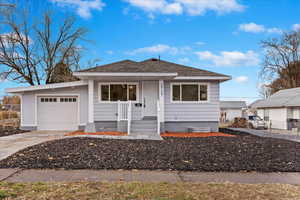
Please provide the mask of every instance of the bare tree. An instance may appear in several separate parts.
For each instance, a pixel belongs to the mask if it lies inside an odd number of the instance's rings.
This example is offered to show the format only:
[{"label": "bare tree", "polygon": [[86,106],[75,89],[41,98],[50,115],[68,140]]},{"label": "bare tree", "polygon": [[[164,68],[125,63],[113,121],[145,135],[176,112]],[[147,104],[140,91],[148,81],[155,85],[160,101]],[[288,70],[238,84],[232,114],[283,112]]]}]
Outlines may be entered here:
[{"label": "bare tree", "polygon": [[[4,77],[8,79],[27,83],[31,85],[39,85],[43,83],[51,83],[56,80],[54,77],[59,70],[55,70],[59,64],[64,64],[71,73],[74,69],[78,69],[82,51],[79,47],[78,43],[83,40],[87,32],[84,28],[76,26],[76,22],[74,17],[65,17],[61,23],[54,23],[50,12],[45,12],[43,17],[41,19],[34,21],[30,13],[23,9],[23,10],[16,9],[11,12],[6,13],[3,17],[3,22],[5,29],[10,31],[0,34],[0,74]],[[72,77],[72,73],[68,74]]]},{"label": "bare tree", "polygon": [[263,67],[260,74],[262,79],[272,83],[268,86],[271,90],[271,94],[281,89],[285,89],[289,88],[300,87],[300,31],[296,32],[285,33],[278,38],[273,38],[268,40],[262,41],[262,46],[266,52],[264,59]]}]

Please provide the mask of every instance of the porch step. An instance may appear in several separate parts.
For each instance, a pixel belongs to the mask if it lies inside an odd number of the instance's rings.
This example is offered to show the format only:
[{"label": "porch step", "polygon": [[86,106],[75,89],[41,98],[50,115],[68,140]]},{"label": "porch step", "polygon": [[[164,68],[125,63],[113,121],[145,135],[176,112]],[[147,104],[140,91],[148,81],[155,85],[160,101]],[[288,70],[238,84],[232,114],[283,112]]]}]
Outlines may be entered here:
[{"label": "porch step", "polygon": [[157,123],[157,121],[155,120],[134,120],[130,122],[133,124],[149,124],[156,125]]},{"label": "porch step", "polygon": [[207,133],[211,132],[211,128],[209,127],[188,127],[188,131],[189,133],[193,133],[198,132]]},{"label": "porch step", "polygon": [[134,120],[136,121],[132,121],[131,128],[131,132],[134,133],[148,134],[152,134],[157,133],[157,121],[155,120]]},{"label": "porch step", "polygon": [[138,133],[143,134],[152,135],[153,134],[157,134],[157,131],[156,130],[148,129],[135,129],[131,130],[131,133],[136,134]]},{"label": "porch step", "polygon": [[143,120],[157,120],[157,117],[155,116],[147,116],[143,117]]}]

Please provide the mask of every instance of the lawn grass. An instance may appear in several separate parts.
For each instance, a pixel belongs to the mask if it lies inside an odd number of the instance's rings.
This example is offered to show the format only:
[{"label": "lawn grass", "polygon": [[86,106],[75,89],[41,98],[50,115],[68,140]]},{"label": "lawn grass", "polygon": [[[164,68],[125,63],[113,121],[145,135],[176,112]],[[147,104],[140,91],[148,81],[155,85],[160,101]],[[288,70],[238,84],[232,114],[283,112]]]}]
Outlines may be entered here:
[{"label": "lawn grass", "polygon": [[37,199],[41,200],[46,199],[52,200],[61,199],[68,199],[81,200],[90,199],[113,200],[216,200],[240,200],[249,199],[253,200],[276,199],[285,199],[294,200],[299,199],[300,195],[300,186],[291,185],[275,184],[234,184],[228,183],[220,184],[210,183],[212,184],[180,183],[173,184],[167,183],[141,183],[137,182],[127,183],[123,182],[111,183],[106,182],[102,183],[88,182],[66,183],[12,183],[0,182],[0,199]]}]

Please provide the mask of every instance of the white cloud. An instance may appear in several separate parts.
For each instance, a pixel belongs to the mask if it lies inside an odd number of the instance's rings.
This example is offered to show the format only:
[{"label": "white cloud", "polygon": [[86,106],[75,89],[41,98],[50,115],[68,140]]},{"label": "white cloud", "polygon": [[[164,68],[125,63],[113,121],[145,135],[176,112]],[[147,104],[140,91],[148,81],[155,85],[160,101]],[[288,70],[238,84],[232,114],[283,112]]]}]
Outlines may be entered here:
[{"label": "white cloud", "polygon": [[267,28],[263,25],[260,25],[252,22],[250,23],[240,24],[239,26],[239,30],[244,32],[255,33],[265,33],[263,32],[268,33],[281,34],[283,31],[280,29],[275,27],[271,28]]},{"label": "white cloud", "polygon": [[222,14],[231,12],[236,11],[244,11],[244,6],[238,3],[237,0],[122,0],[127,2],[131,5],[138,8],[142,9],[147,12],[152,12],[164,14],[175,14],[180,15],[178,14],[186,13],[190,15],[204,15],[208,11],[213,11],[219,13],[217,14]]},{"label": "white cloud", "polygon": [[106,54],[112,55],[115,53],[111,50],[109,50],[105,52],[108,53]]},{"label": "white cloud", "polygon": [[213,52],[207,51],[204,51],[200,52],[195,52],[196,56],[197,54],[200,60],[206,60],[212,62],[214,66],[254,66],[258,65],[260,61],[259,59],[259,55],[253,51],[248,51],[244,53],[243,52],[235,51],[223,51],[218,55],[211,53]]},{"label": "white cloud", "polygon": [[152,46],[135,49],[131,51],[125,52],[129,55],[144,54],[142,53],[151,54],[162,54],[162,53],[174,55],[178,54],[182,54],[186,53],[186,52],[191,50],[192,49],[188,46],[182,47],[175,47],[163,44],[158,44]]},{"label": "white cloud", "polygon": [[280,34],[284,33],[282,32],[284,31],[278,28],[270,28],[266,29],[267,34],[268,33]]},{"label": "white cloud", "polygon": [[241,83],[247,82],[249,79],[247,76],[238,76],[240,77],[236,77],[235,80],[236,82]]},{"label": "white cloud", "polygon": [[237,2],[237,0],[175,0],[178,2],[182,4],[182,5],[186,10],[188,14],[193,15],[202,15],[206,13],[208,11],[214,11],[218,13],[219,14],[229,13],[235,11],[243,11],[245,7]]},{"label": "white cloud", "polygon": [[294,24],[292,27],[293,30],[296,31],[300,31],[300,24]]},{"label": "white cloud", "polygon": [[240,24],[239,26],[239,30],[241,31],[254,33],[258,33],[263,32],[265,31],[265,27],[263,25],[259,25],[252,22],[253,23],[244,24]]},{"label": "white cloud", "polygon": [[102,1],[103,0],[48,0],[53,3],[57,3],[57,5],[63,7],[68,6],[76,9],[76,13],[81,17],[87,19],[91,17],[91,12],[92,10],[96,10],[101,11],[105,5]]},{"label": "white cloud", "polygon": [[207,44],[204,42],[199,41],[194,44],[201,46]]}]

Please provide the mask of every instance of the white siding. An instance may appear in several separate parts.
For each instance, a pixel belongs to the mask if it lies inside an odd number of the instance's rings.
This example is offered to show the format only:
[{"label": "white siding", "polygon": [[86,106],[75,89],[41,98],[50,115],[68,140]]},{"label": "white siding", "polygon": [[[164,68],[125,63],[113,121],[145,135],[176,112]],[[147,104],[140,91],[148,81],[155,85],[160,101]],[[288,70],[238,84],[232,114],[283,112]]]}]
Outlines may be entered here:
[{"label": "white siding", "polygon": [[[99,102],[99,88],[98,90],[99,84],[100,82],[95,82],[94,101],[94,120],[97,121],[116,121],[117,119],[117,104],[116,102],[106,103]],[[142,111],[141,113],[142,108],[141,107],[137,107],[133,106],[132,105],[133,111],[132,116],[134,121],[135,120],[141,119],[142,115]],[[142,102],[142,96],[141,98],[142,93],[141,82],[139,82],[139,96],[138,98],[139,102]],[[108,82],[104,82],[102,83],[106,83]]]},{"label": "white siding", "polygon": [[290,116],[289,114],[288,118],[296,119],[300,119],[300,108],[298,107],[294,107],[289,109],[290,111]]},{"label": "white siding", "polygon": [[264,109],[257,109],[257,115],[262,119],[264,119]]},{"label": "white siding", "polygon": [[226,120],[232,121],[233,120],[235,119],[233,118],[240,117],[244,117],[242,116],[243,114],[242,109],[235,109],[231,108],[233,109],[221,109],[222,112],[226,112]]},{"label": "white siding", "polygon": [[209,98],[209,102],[203,103],[171,103],[170,90],[171,92],[170,83],[172,82],[165,82],[165,121],[219,121],[220,110],[219,93],[219,82],[210,82],[209,87],[209,92],[208,96]]},{"label": "white siding", "polygon": [[80,94],[80,123],[81,125],[85,125],[87,123],[88,111],[87,107],[88,103],[87,98],[88,97],[87,92],[87,86],[79,86],[81,87],[55,89],[51,90],[51,89],[32,92],[25,92],[22,96],[22,120],[21,118],[22,123],[21,126],[36,126],[36,104],[35,106],[36,99],[36,95],[50,94],[57,95],[62,95],[66,94],[70,95],[72,94],[76,95]]},{"label": "white siding", "polygon": [[270,120],[272,124],[272,128],[277,129],[287,129],[287,108],[270,108],[269,111]]}]

